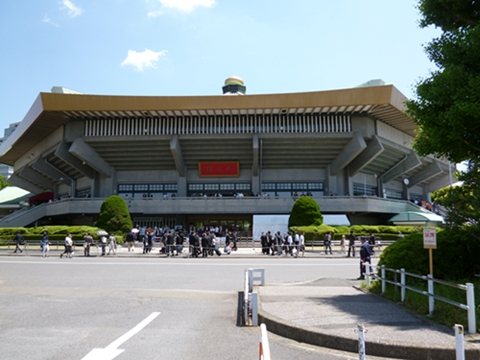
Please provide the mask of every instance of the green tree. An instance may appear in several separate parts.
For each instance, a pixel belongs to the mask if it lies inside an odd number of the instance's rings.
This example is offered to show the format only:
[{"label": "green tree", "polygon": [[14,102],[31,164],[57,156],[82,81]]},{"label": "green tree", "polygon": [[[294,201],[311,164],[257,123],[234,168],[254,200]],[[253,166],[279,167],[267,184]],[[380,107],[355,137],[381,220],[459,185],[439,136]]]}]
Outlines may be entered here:
[{"label": "green tree", "polygon": [[418,125],[419,129],[414,146],[421,155],[433,154],[447,157],[453,162],[458,163],[465,160],[472,159],[476,160],[480,154],[480,26],[477,12],[471,14],[468,20],[460,21],[464,13],[445,15],[446,9],[456,9],[456,4],[463,3],[473,3],[469,1],[439,1],[425,0],[420,2],[420,9],[429,12],[423,13],[422,26],[434,25],[439,26],[443,29],[443,34],[428,44],[425,49],[428,56],[438,69],[431,72],[429,77],[418,82],[416,86],[416,98],[407,103],[408,113]]},{"label": "green tree", "polygon": [[407,112],[419,127],[414,145],[418,153],[423,156],[431,154],[447,157],[452,163],[468,162],[468,170],[460,174],[459,179],[465,182],[464,187],[444,190],[438,194],[436,202],[446,206],[448,211],[447,220],[455,226],[479,225],[480,215],[471,209],[470,204],[476,207],[480,202],[480,174],[479,170],[480,159],[480,2],[468,0],[420,0],[418,7],[421,13],[420,26],[425,27],[432,25],[441,28],[442,34],[425,46],[426,54],[437,67],[429,76],[416,84],[416,97],[407,103]]},{"label": "green tree", "polygon": [[7,178],[2,175],[0,175],[0,190],[8,186],[11,186],[10,183],[9,183]]},{"label": "green tree", "polygon": [[303,196],[296,200],[292,208],[289,218],[288,223],[288,227],[297,226],[308,226],[312,225],[317,226],[321,225],[323,222],[323,217],[320,211],[320,208],[316,201],[307,196]]},{"label": "green tree", "polygon": [[113,195],[104,200],[102,204],[98,219],[96,223],[96,226],[103,229],[108,232],[119,232],[125,233],[129,232],[132,228],[133,224],[126,204],[124,200],[119,196]]},{"label": "green tree", "polygon": [[[446,187],[433,192],[432,197],[434,201],[445,207],[447,212],[446,217],[446,222],[448,227],[456,229],[460,227],[471,226],[480,227],[480,195],[480,183],[478,180],[480,177],[480,170],[477,162],[470,162],[467,171],[459,174],[458,178],[464,184],[452,187]],[[472,236],[476,233],[472,231]]]}]

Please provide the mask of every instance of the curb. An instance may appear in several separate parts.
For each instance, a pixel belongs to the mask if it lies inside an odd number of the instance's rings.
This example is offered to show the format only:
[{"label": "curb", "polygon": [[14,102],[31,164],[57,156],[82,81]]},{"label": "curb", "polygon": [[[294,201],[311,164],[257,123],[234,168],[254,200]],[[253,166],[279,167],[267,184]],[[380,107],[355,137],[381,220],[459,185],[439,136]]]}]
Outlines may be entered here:
[{"label": "curb", "polygon": [[[307,327],[301,327],[267,313],[259,309],[258,314],[259,323],[264,323],[269,331],[278,335],[284,337],[300,342],[322,347],[325,347],[354,353],[358,353],[358,341],[344,337],[326,334],[316,329]],[[406,359],[448,360],[455,358],[456,352],[454,348],[449,348],[431,347],[402,343],[387,343],[371,342],[367,341],[365,345],[366,350],[366,354],[373,356]],[[466,360],[475,360],[480,358],[480,349],[465,348]]]}]

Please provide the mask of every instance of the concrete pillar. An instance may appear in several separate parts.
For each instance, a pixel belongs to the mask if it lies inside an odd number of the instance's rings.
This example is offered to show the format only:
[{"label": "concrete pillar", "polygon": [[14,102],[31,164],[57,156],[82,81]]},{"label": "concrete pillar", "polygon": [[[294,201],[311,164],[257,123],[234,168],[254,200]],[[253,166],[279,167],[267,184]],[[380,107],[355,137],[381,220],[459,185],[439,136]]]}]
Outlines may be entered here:
[{"label": "concrete pillar", "polygon": [[177,196],[180,197],[186,197],[187,195],[187,169],[185,168],[184,174],[186,175],[178,178],[177,183]]}]

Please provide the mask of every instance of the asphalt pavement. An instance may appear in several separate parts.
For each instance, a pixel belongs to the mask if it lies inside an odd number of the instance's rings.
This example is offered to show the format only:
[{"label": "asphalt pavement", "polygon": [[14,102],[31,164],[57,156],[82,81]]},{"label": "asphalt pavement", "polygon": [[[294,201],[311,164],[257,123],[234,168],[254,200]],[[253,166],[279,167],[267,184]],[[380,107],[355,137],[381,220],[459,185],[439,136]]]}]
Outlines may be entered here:
[{"label": "asphalt pavement", "polygon": [[[351,279],[322,278],[306,283],[268,284],[256,287],[259,294],[259,322],[266,324],[269,332],[303,343],[358,353],[358,338],[357,325],[363,325],[365,330],[366,355],[403,359],[431,359],[440,360],[454,359],[456,342],[453,329],[439,325],[426,318],[413,313],[403,306],[364,291],[359,280]],[[480,334],[465,334],[465,359],[480,359]],[[115,255],[108,255],[108,257],[142,257],[153,258],[166,257],[155,249],[149,254],[143,254],[141,247],[129,252],[125,247],[118,247]],[[267,261],[267,256],[261,254],[260,248],[240,248],[229,255],[222,254],[221,258],[263,258]],[[0,252],[0,256],[41,256],[39,249],[31,249],[22,253],[13,253],[13,249],[2,248]],[[322,251],[306,252],[305,258],[342,258],[346,255],[336,252],[332,255],[326,255]],[[49,257],[58,256],[64,250],[51,249]],[[74,257],[83,257],[83,249],[78,246]],[[190,257],[185,250],[177,259]],[[94,247],[91,252],[92,256],[100,256]]]}]

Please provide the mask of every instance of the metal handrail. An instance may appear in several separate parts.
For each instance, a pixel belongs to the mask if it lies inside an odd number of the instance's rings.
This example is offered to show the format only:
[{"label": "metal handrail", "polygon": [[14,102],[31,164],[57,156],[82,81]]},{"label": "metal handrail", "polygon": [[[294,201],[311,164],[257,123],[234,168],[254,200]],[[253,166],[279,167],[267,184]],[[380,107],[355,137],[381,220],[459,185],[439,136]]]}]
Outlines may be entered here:
[{"label": "metal handrail", "polygon": [[[397,269],[387,268],[383,265],[379,267],[368,263],[364,263],[365,269],[370,265],[370,269],[376,268],[378,274],[378,269],[380,269],[380,275],[367,271],[365,275],[367,286],[370,286],[370,277],[373,276],[382,282],[382,293],[385,293],[385,284],[388,283],[400,287],[402,291],[401,296],[401,301],[405,302],[405,290],[413,291],[429,297],[429,312],[431,315],[434,311],[434,299],[438,300],[460,308],[468,312],[468,328],[470,333],[476,333],[476,325],[474,293],[474,287],[472,283],[462,284],[458,284],[439,279],[435,279],[430,275],[425,276],[407,272],[403,269]],[[466,299],[467,304],[463,304],[441,296],[434,294],[434,283],[437,283],[466,291]],[[406,284],[406,276],[417,278],[428,282],[428,291],[422,290]],[[401,282],[396,281],[396,275],[395,277],[395,281],[387,280],[385,273],[387,271],[402,275],[401,276]]]}]

